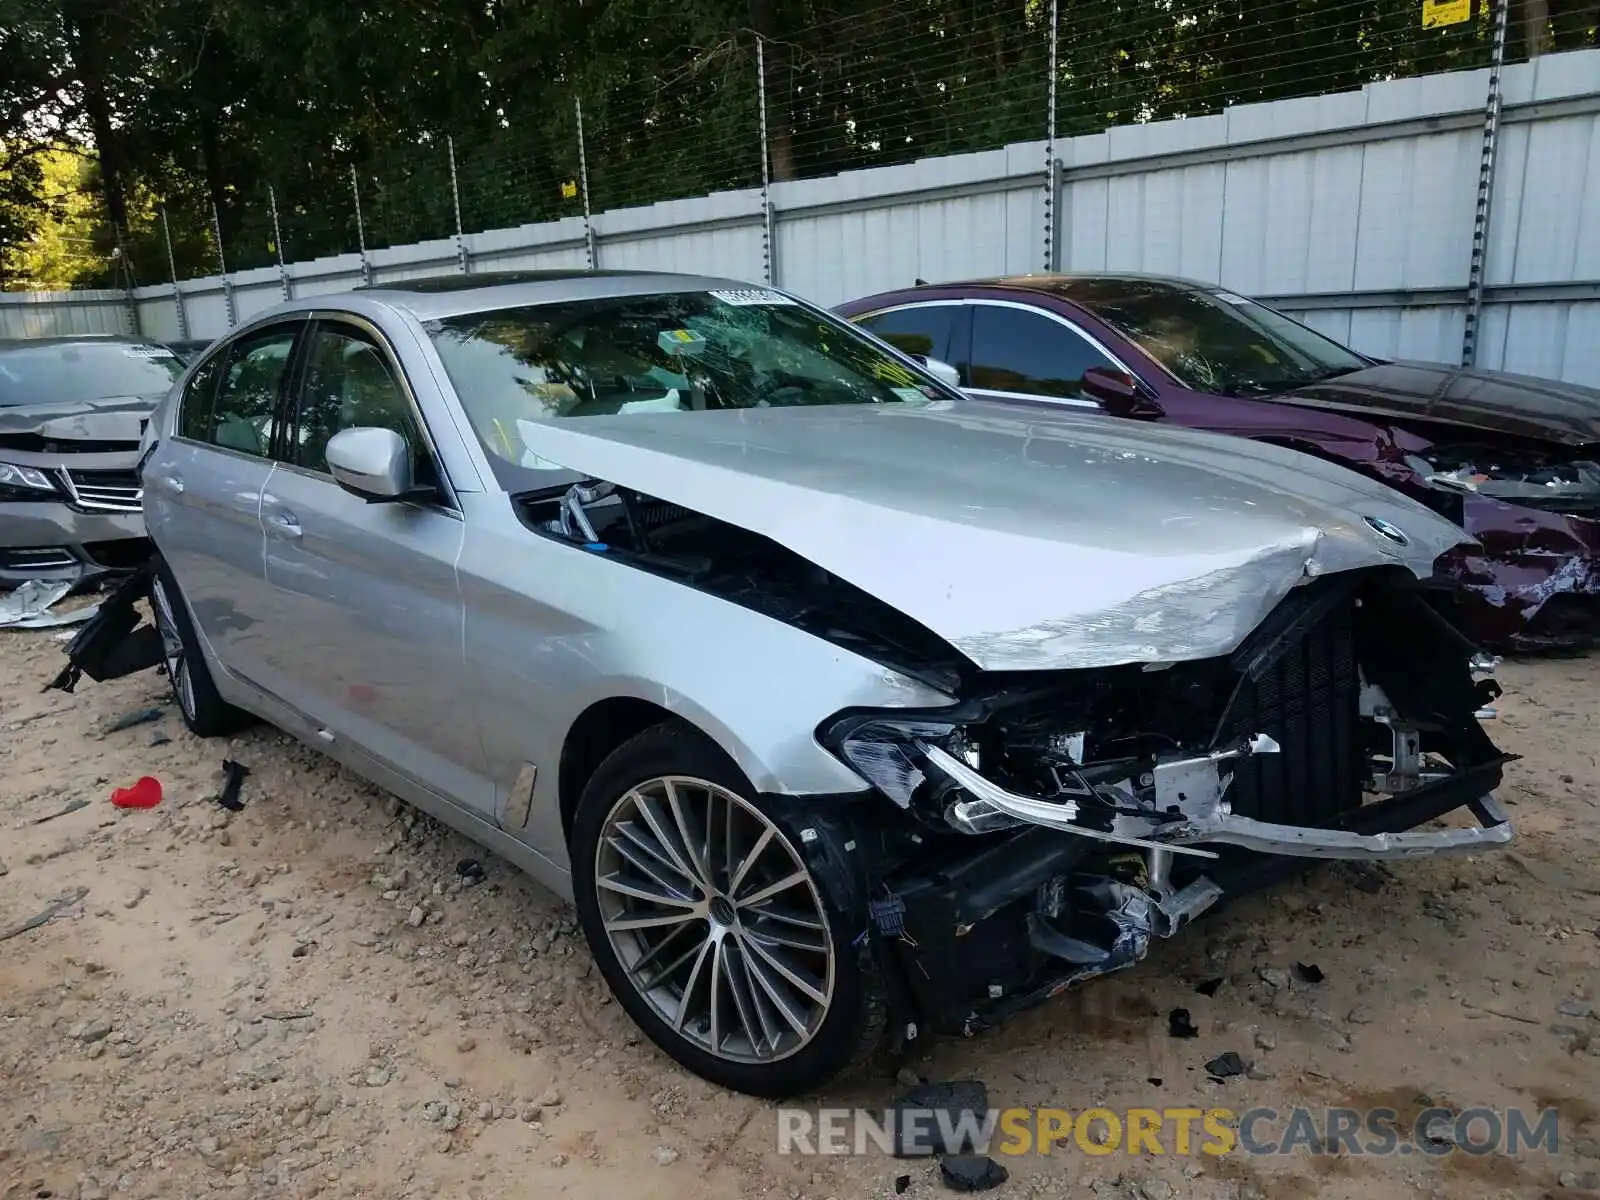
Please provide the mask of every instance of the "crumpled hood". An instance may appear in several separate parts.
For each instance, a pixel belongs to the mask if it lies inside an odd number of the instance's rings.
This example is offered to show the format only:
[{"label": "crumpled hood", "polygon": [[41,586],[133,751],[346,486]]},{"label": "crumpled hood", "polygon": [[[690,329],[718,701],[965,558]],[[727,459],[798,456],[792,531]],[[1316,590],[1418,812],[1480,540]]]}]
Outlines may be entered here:
[{"label": "crumpled hood", "polygon": [[[573,418],[524,426],[530,449],[555,464],[667,500],[766,536],[938,632],[980,668],[1017,670],[1089,667],[1210,657],[1231,651],[1296,584],[1312,575],[1379,565],[1400,565],[1425,578],[1440,552],[1470,540],[1462,530],[1402,495],[1343,468],[1278,447],[1182,429],[974,401],[917,406],[834,406]],[[1409,542],[1400,546],[1373,530],[1367,516],[1399,528]]]},{"label": "crumpled hood", "polygon": [[1600,390],[1569,383],[1487,370],[1429,363],[1390,362],[1344,375],[1274,398],[1286,403],[1354,412],[1369,418],[1419,419],[1469,430],[1575,445],[1600,443]]},{"label": "crumpled hood", "polygon": [[150,396],[127,396],[32,405],[0,407],[0,441],[8,434],[31,434],[55,441],[79,440],[139,442],[144,425],[164,394]]}]

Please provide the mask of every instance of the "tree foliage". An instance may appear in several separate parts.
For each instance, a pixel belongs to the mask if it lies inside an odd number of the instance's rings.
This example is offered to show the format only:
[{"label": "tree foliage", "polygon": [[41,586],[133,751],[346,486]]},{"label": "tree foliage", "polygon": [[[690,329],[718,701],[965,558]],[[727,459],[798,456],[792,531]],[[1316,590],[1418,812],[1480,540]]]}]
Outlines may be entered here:
[{"label": "tree foliage", "polygon": [[[85,284],[168,279],[163,209],[180,277],[216,271],[213,213],[230,269],[269,264],[280,246],[295,260],[357,248],[356,194],[368,246],[447,236],[456,229],[451,152],[467,231],[544,220],[581,211],[578,101],[592,206],[598,210],[757,184],[763,169],[756,39],[764,65],[768,166],[775,179],[806,177],[1043,137],[1045,128],[1050,0],[688,0],[670,7],[633,0],[373,0],[356,6],[309,0],[0,0],[0,287],[49,278]],[[1388,78],[1485,64],[1490,10],[1476,0],[1471,21],[1438,30],[1420,27],[1420,0],[1059,0],[1058,129],[1064,136],[1122,123],[1214,112],[1229,104],[1333,92]],[[1512,0],[1511,56],[1600,43],[1600,0]],[[68,196],[94,198],[93,232],[84,205]],[[71,237],[91,252],[68,254]]]}]

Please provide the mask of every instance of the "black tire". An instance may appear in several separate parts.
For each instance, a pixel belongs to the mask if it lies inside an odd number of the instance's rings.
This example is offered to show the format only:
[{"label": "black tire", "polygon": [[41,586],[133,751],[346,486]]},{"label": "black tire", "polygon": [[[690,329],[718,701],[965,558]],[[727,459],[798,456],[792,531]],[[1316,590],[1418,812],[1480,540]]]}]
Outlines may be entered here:
[{"label": "black tire", "polygon": [[186,726],[198,736],[207,738],[231,735],[248,726],[254,718],[225,701],[218,692],[202,652],[190,618],[188,607],[169,568],[163,559],[156,557],[151,583],[151,607],[157,629],[162,635],[165,666],[176,702]]},{"label": "black tire", "polygon": [[[830,858],[832,833],[817,827],[804,842],[796,817],[761,799],[736,765],[708,738],[684,722],[668,721],[639,733],[606,758],[585,786],[574,817],[570,842],[575,903],[588,944],[613,995],[645,1034],[668,1055],[699,1076],[727,1089],[776,1100],[808,1093],[869,1060],[882,1039],[886,1004],[881,979],[863,967],[852,941],[863,925],[861,907],[843,870],[813,869]],[[796,864],[810,878],[787,891],[796,913],[819,907],[825,929],[795,934],[831,950],[831,991],[805,1034],[775,1022],[796,1047],[766,1061],[753,1061],[755,1039],[746,1039],[745,1061],[709,1051],[708,1021],[685,1022],[698,1028],[699,1039],[674,1027],[635,983],[608,931],[602,904],[626,904],[597,883],[598,858],[624,838],[601,842],[613,814],[641,792],[669,778],[703,781],[734,795],[742,806],[705,794],[707,808],[720,803],[729,830],[737,817],[755,831],[763,818],[773,830],[738,860],[744,863],[721,890],[734,897],[752,894],[740,881],[768,865],[762,854],[779,856],[785,872]],[[773,951],[766,905],[776,906],[776,897],[735,908],[723,941],[713,939],[711,918],[677,918],[663,942],[685,935],[674,947],[717,946],[707,960],[711,990],[724,999],[722,1010],[743,1029],[762,1028],[760,1021],[743,1020],[758,979],[787,985],[790,977],[773,975],[749,947],[754,938]],[[675,986],[679,1023],[685,1023],[683,993],[701,994],[695,978],[704,951],[671,983],[646,988],[655,996],[668,995]],[[781,1012],[769,990],[763,998],[774,1017]],[[632,829],[646,830],[643,818],[635,805]],[[784,993],[804,1006],[808,999],[797,990]],[[682,804],[693,810],[692,785]],[[721,855],[731,871],[734,853]],[[706,861],[718,857],[707,843]],[[783,946],[777,952],[806,957]],[[736,996],[741,971],[744,996]]]}]

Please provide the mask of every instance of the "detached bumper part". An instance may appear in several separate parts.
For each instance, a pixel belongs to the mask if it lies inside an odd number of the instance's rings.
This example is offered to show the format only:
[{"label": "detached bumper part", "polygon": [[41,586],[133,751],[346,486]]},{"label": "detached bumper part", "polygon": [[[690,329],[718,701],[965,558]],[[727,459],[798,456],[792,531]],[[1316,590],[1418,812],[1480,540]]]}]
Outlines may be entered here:
[{"label": "detached bumper part", "polygon": [[1266,822],[1233,814],[1223,796],[1231,777],[1223,777],[1219,764],[1244,755],[1279,751],[1273,739],[1259,734],[1238,745],[1201,756],[1174,758],[1158,762],[1153,773],[1154,803],[1147,814],[1131,815],[1124,809],[1104,818],[1069,800],[1054,801],[1018,795],[989,780],[939,747],[922,746],[928,762],[973,797],[950,806],[951,823],[970,833],[993,829],[998,818],[1041,826],[1105,842],[1119,843],[1165,853],[1215,858],[1217,853],[1196,848],[1196,843],[1223,843],[1267,854],[1316,859],[1382,860],[1477,852],[1510,843],[1514,827],[1491,795],[1483,794],[1469,803],[1481,826],[1467,829],[1362,833],[1344,829],[1307,827]]}]

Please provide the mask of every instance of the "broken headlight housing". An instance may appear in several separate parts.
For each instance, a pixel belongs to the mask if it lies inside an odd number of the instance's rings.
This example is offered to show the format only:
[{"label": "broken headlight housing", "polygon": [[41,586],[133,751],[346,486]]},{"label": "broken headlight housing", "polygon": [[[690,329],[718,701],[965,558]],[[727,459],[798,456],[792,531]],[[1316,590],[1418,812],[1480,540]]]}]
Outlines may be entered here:
[{"label": "broken headlight housing", "polygon": [[919,745],[936,745],[977,768],[983,755],[963,725],[913,718],[904,719],[871,717],[840,723],[824,741],[834,753],[899,807],[908,809],[928,779]]},{"label": "broken headlight housing", "polygon": [[1506,502],[1542,508],[1558,509],[1576,503],[1600,503],[1600,464],[1589,460],[1557,460],[1534,451],[1501,449],[1485,446],[1434,447],[1424,455],[1407,455],[1407,462],[1429,486],[1442,490],[1481,495]]},{"label": "broken headlight housing", "polygon": [[[846,719],[825,730],[822,740],[830,749],[887,798],[933,828],[970,834],[994,832],[1027,823],[997,809],[957,781],[949,766],[941,768],[936,761],[942,751],[958,768],[969,768],[975,778],[1007,771],[1019,749],[1041,770],[1053,775],[1052,762],[1067,770],[1084,795],[1091,794],[1084,777],[1075,768],[1083,753],[1083,734],[1050,736],[1047,745],[1023,746],[1004,743],[995,730],[984,724],[874,714]],[[1058,778],[1033,780],[1045,794],[1058,794],[1064,790]],[[1128,774],[1125,764],[1120,764],[1119,776]]]}]

